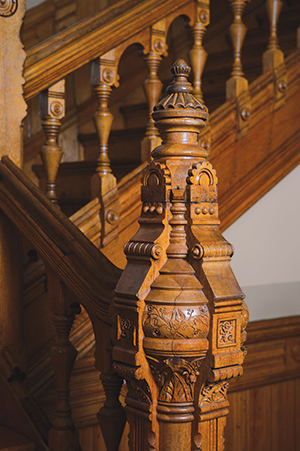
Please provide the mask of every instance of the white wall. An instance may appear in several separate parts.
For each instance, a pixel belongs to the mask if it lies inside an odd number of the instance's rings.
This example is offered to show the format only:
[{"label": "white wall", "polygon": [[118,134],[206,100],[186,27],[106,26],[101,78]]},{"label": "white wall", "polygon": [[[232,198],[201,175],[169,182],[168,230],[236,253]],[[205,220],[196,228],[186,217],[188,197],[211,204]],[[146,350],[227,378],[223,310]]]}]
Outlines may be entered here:
[{"label": "white wall", "polygon": [[35,6],[36,6],[44,1],[45,0],[27,0],[26,3],[26,8],[29,9]]},{"label": "white wall", "polygon": [[234,245],[235,251],[232,262],[232,266],[238,280],[245,294],[250,314],[250,320],[273,318],[283,316],[300,315],[300,165],[286,177],[249,210],[224,232],[225,238]]}]

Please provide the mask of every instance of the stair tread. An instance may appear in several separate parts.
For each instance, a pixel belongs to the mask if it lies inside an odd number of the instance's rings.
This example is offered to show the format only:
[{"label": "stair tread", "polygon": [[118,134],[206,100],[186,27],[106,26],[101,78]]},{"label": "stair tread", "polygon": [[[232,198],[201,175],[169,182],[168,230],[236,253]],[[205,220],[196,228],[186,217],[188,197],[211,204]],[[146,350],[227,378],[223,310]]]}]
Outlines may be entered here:
[{"label": "stair tread", "polygon": [[0,425],[0,450],[3,451],[35,451],[35,445],[33,442],[11,430]]}]

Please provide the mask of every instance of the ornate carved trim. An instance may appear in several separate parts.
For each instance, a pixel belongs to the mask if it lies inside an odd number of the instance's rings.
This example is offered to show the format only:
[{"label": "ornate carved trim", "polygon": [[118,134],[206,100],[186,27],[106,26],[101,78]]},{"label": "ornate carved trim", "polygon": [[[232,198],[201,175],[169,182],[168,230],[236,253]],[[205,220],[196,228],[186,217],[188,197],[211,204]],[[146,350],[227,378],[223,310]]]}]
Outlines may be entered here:
[{"label": "ornate carved trim", "polygon": [[236,321],[237,320],[234,319],[230,320],[218,321],[218,348],[223,347],[232,346],[236,344]]},{"label": "ornate carved trim", "polygon": [[175,307],[168,309],[165,307],[158,308],[153,305],[147,305],[146,308],[143,326],[146,336],[150,336],[162,338],[172,338],[176,339],[193,338],[202,338],[207,336],[209,325],[209,313],[207,305],[205,304],[196,309],[189,308],[187,309],[182,309]]},{"label": "ornate carved trim", "polygon": [[129,241],[131,242],[126,243],[124,247],[124,252],[127,256],[132,255],[142,257],[148,257],[150,256],[155,259],[159,259],[162,255],[163,254],[163,250],[161,246],[157,244]]},{"label": "ornate carved trim", "polygon": [[152,400],[150,389],[145,379],[143,380],[138,380],[132,379],[127,381],[128,392],[127,396],[131,398],[135,399],[138,401],[144,402],[148,404],[151,404]]},{"label": "ornate carved trim", "polygon": [[192,402],[194,398],[194,387],[200,368],[201,359],[197,359],[190,361],[180,358],[173,358],[160,361],[149,357],[148,360],[154,376],[159,388],[159,400],[163,402],[177,403],[180,402]]},{"label": "ornate carved trim", "polygon": [[131,341],[134,346],[136,345],[136,328],[133,320],[127,318],[123,318],[118,315],[117,319],[118,331],[117,338],[118,340],[122,339],[126,339]]},{"label": "ornate carved trim", "polygon": [[212,384],[206,385],[202,388],[200,397],[199,402],[199,406],[201,407],[205,405],[209,405],[215,403],[224,402],[222,401],[227,401],[227,391],[229,387],[229,383],[227,382],[223,382],[216,384]]},{"label": "ornate carved trim", "polygon": [[191,68],[186,64],[184,60],[178,59],[174,64],[171,69],[173,76],[173,82],[168,86],[167,90],[168,96],[164,98],[154,107],[154,111],[162,110],[175,109],[199,109],[203,111],[203,117],[206,119],[208,116],[207,107],[194,96],[193,95],[194,90],[191,84],[187,79],[191,70]]},{"label": "ornate carved trim", "polygon": [[5,17],[9,17],[15,14],[18,8],[18,0],[1,0],[0,3],[0,16]]}]

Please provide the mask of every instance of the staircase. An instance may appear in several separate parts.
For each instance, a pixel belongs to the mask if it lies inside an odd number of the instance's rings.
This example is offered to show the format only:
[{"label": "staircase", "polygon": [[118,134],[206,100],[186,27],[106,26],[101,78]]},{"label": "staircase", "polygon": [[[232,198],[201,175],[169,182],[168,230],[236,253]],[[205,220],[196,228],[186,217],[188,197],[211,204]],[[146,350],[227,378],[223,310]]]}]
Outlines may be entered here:
[{"label": "staircase", "polygon": [[[285,3],[278,24],[278,37],[285,59],[279,65],[266,62],[262,76],[262,52],[267,46],[270,25],[263,4],[253,1],[246,7],[243,20],[248,29],[242,52],[244,74],[238,74],[239,83],[224,90],[226,83],[231,80],[233,53],[228,31],[233,15],[228,5],[221,11],[219,2],[213,0],[209,11],[208,2],[170,0],[123,1],[76,24],[27,51],[24,92],[29,104],[28,122],[25,126],[25,172],[45,191],[48,183],[48,197],[58,201],[62,209],[94,245],[117,267],[124,268],[126,261],[122,246],[136,233],[140,211],[140,181],[151,152],[159,139],[148,116],[169,76],[168,69],[178,56],[187,56],[192,47],[204,67],[202,37],[208,56],[203,74],[193,63],[195,86],[201,86],[196,94],[203,97],[211,112],[208,126],[200,137],[200,145],[210,150],[210,160],[218,173],[221,227],[223,231],[299,163],[300,71],[300,51],[296,49],[296,29],[299,22],[300,10],[296,2]],[[25,242],[26,257],[24,299],[25,333],[29,346],[29,365],[26,384],[30,396],[35,397],[51,421],[55,418],[55,386],[49,351],[53,347],[55,331],[47,312],[48,286],[41,254],[45,241],[51,249],[51,244],[46,235],[44,243],[36,243],[35,249]],[[84,292],[89,291],[90,303],[75,320],[70,335],[71,342],[78,352],[71,383],[71,404],[82,441],[85,433],[95,435],[96,413],[104,399],[104,391],[99,382],[93,361],[94,343],[89,307],[97,290],[85,287]],[[51,237],[62,254],[70,255],[58,231],[61,223],[75,240],[82,239],[57,216],[57,231],[44,230],[49,212],[36,190],[35,211],[28,207],[30,214],[45,209],[40,231]],[[37,96],[40,92],[43,125],[47,135],[47,117],[53,118],[50,133],[56,144],[44,159],[47,176],[41,166],[35,165],[33,173],[29,167],[40,159],[37,153],[45,143],[44,133],[35,117],[38,107]],[[112,280],[117,280],[120,273],[113,266],[98,259],[89,244],[81,242],[81,251],[73,258],[91,253],[98,266],[108,265]],[[52,170],[58,158],[58,130],[62,126],[60,142],[69,161],[61,163],[56,176]],[[98,95],[98,100],[90,88],[87,64],[96,58],[98,63],[93,63],[93,83]],[[129,46],[137,42],[144,47],[148,70],[134,48]],[[81,74],[84,86],[76,95],[82,98],[82,103],[72,94]],[[141,87],[145,79],[154,87],[147,99]],[[104,123],[110,110],[116,117],[116,126]],[[76,376],[82,387],[83,379],[91,389],[82,392],[76,385]],[[95,272],[90,276],[84,271],[91,287],[99,275]],[[61,105],[57,113],[50,110],[53,100]],[[15,178],[21,178],[8,163],[4,163]],[[99,123],[97,132],[91,118],[95,113]],[[70,283],[79,296],[80,288],[73,279]],[[184,24],[188,16],[190,22],[188,32]],[[126,438],[122,438],[122,450],[126,448]],[[273,49],[280,60],[280,49]],[[114,283],[107,289],[111,296]],[[24,442],[24,448],[29,450],[31,445]],[[98,280],[98,293],[103,289]],[[168,45],[169,55],[163,58]],[[102,145],[99,158],[99,137]],[[107,100],[114,85],[109,104]],[[59,262],[65,258],[55,255]],[[159,72],[156,67],[162,58]],[[73,243],[68,235],[66,243]],[[159,46],[153,46],[156,38]],[[120,73],[120,88],[117,78]]]}]

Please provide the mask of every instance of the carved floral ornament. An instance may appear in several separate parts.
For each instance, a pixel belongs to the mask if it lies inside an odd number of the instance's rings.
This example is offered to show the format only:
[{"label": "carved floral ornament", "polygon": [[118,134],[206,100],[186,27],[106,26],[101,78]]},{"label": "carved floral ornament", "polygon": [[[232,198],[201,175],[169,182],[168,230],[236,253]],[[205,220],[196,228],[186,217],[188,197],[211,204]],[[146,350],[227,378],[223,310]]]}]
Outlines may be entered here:
[{"label": "carved floral ornament", "polygon": [[18,5],[18,0],[0,0],[0,16],[5,17],[9,17],[13,15],[17,11]]},{"label": "carved floral ornament", "polygon": [[190,308],[184,311],[185,310],[175,307],[170,309],[163,307],[158,308],[153,305],[147,305],[143,323],[145,334],[148,336],[163,338],[179,338],[184,339],[206,337],[209,329],[209,314],[207,305],[205,304],[197,308]]}]

